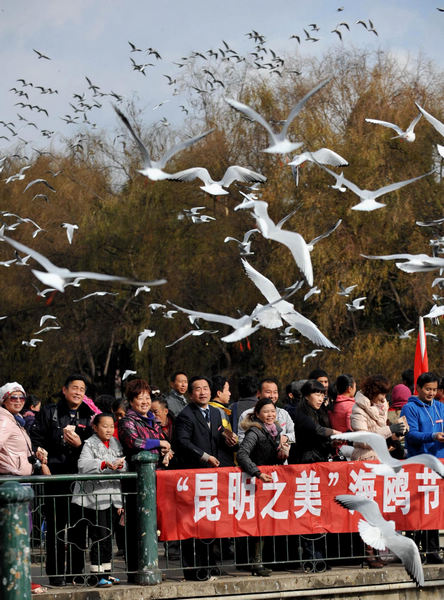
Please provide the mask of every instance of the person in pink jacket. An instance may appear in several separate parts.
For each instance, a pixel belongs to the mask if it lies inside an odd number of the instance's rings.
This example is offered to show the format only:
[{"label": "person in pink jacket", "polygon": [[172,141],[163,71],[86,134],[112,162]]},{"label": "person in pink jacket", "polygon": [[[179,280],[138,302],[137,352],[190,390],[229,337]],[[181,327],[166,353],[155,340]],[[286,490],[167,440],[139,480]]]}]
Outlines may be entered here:
[{"label": "person in pink jacket", "polygon": [[[351,427],[353,431],[367,431],[377,433],[387,439],[392,437],[395,441],[404,434],[405,426],[403,423],[394,423],[389,426],[387,424],[388,402],[387,404],[386,396],[390,389],[390,385],[387,379],[381,375],[374,375],[366,378],[361,384],[360,388],[355,397],[355,403],[352,410],[351,417]],[[379,460],[373,449],[365,444],[355,442],[352,456],[352,460]]]},{"label": "person in pink jacket", "polygon": [[17,382],[4,384],[0,389],[0,473],[9,475],[26,476],[32,473],[33,467],[31,463],[28,459],[32,454],[32,450],[31,441],[26,431],[24,418],[19,413],[23,408],[26,397],[23,387]]},{"label": "person in pink jacket", "polygon": [[356,383],[353,377],[348,374],[342,374],[337,377],[335,384],[335,387],[338,394],[334,402],[333,407],[329,414],[330,423],[333,428],[341,432],[351,431],[351,414],[355,401]]}]

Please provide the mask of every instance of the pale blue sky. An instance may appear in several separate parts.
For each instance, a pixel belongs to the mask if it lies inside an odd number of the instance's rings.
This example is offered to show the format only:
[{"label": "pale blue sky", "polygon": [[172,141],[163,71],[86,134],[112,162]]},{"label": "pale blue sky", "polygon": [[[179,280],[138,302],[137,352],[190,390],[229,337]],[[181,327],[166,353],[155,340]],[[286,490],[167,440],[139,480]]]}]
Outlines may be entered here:
[{"label": "pale blue sky", "polygon": [[[3,88],[0,97],[0,120],[15,122],[17,131],[24,124],[18,121],[17,112],[44,128],[66,135],[74,134],[78,129],[78,125],[65,125],[61,117],[74,113],[68,102],[73,102],[72,94],[86,91],[85,74],[105,92],[113,90],[129,99],[137,95],[145,112],[147,124],[165,116],[176,126],[184,116],[179,107],[184,99],[176,96],[154,113],[151,109],[160,101],[170,98],[171,91],[163,74],[174,75],[180,70],[172,63],[194,51],[203,51],[220,46],[222,39],[242,54],[253,48],[245,34],[254,29],[267,37],[267,46],[281,53],[291,53],[297,46],[297,41],[289,39],[292,34],[304,36],[303,29],[313,22],[319,26],[319,42],[303,42],[299,48],[300,56],[320,55],[331,47],[380,49],[394,54],[403,60],[420,52],[444,71],[443,46],[444,13],[436,11],[441,1],[419,0],[309,0],[225,0],[219,3],[212,0],[165,1],[139,0],[42,0],[38,2],[16,0],[0,3],[0,54]],[[29,94],[29,102],[46,108],[50,116],[13,106],[20,99],[8,89],[14,87],[30,91],[15,80],[21,77],[35,84],[58,89],[59,95],[42,95],[34,88]],[[103,107],[89,112],[88,117],[100,127],[113,128],[117,121],[108,98],[102,98]],[[40,148],[50,143],[30,126],[25,126],[18,135]],[[143,49],[154,47],[163,56],[160,62],[141,53],[129,54],[128,39]],[[138,62],[155,62],[155,68],[147,67],[147,78],[131,69],[130,56]],[[341,21],[349,22],[351,32],[345,30],[342,44],[331,30]],[[355,23],[359,19],[372,20],[379,36],[374,35]],[[3,127],[0,132],[10,138],[10,142],[0,139],[0,153],[4,153],[16,139]],[[37,58],[34,48],[51,57],[50,61]]]}]

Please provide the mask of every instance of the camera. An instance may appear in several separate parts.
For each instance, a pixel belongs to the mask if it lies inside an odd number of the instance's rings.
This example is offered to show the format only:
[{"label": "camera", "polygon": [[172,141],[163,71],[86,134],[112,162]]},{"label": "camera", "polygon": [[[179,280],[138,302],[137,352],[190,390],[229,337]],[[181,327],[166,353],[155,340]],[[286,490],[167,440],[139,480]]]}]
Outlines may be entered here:
[{"label": "camera", "polygon": [[33,466],[33,473],[40,473],[42,469],[42,464],[40,460],[33,454],[33,455],[28,456],[28,460]]}]

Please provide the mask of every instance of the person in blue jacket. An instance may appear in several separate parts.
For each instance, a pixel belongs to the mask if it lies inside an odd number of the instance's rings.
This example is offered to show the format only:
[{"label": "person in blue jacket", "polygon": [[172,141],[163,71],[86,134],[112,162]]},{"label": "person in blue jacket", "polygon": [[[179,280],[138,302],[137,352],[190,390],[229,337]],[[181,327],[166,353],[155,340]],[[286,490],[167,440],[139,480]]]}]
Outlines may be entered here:
[{"label": "person in blue jacket", "polygon": [[[430,371],[419,375],[416,384],[417,396],[411,396],[401,410],[401,416],[405,416],[408,424],[409,430],[405,437],[405,446],[409,457],[424,453],[428,453],[440,458],[444,458],[444,404],[434,399],[437,393],[439,377]],[[444,563],[439,553],[439,530],[429,530],[416,532],[415,541],[421,544],[427,563]]]}]

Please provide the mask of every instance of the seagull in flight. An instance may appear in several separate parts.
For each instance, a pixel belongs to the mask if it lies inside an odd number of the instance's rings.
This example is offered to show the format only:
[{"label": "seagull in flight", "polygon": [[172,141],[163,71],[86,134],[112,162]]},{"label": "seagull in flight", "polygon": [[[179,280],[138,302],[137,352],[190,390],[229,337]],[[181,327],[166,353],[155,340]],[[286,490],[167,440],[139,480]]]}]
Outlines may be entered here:
[{"label": "seagull in flight", "polygon": [[404,260],[404,262],[397,262],[395,263],[398,269],[408,273],[421,272],[428,272],[444,268],[444,258],[436,257],[430,257],[425,254],[414,255],[405,253],[403,254],[398,254],[378,256],[360,255],[368,259],[393,260]]},{"label": "seagull in flight", "polygon": [[80,298],[74,300],[72,301],[76,303],[95,296],[103,296],[110,295],[117,296],[118,294],[119,293],[115,293],[106,291],[98,291],[96,292],[90,293]]},{"label": "seagull in flight", "polygon": [[410,339],[410,335],[415,331],[415,328],[412,328],[407,330],[403,330],[398,323],[397,329],[398,327],[399,335],[399,339]]},{"label": "seagull in flight", "polygon": [[165,178],[175,181],[183,181],[188,182],[198,178],[205,184],[199,188],[211,195],[216,196],[224,195],[230,193],[223,188],[230,186],[234,181],[239,181],[245,183],[264,183],[267,179],[265,176],[246,168],[236,165],[228,167],[222,179],[218,181],[212,179],[207,169],[202,167],[196,167],[187,169],[168,176]]},{"label": "seagull in flight", "polygon": [[24,340],[20,343],[28,347],[36,347],[37,343],[40,343],[44,341],[42,339],[34,338],[28,341]]},{"label": "seagull in flight", "polygon": [[279,225],[274,223],[268,214],[268,203],[264,201],[249,199],[246,197],[248,201],[236,206],[234,210],[253,208],[253,214],[256,220],[256,224],[260,232],[264,238],[276,241],[286,246],[290,251],[298,267],[303,274],[309,286],[313,287],[313,272],[309,248],[303,237],[299,233],[281,229],[282,221]]},{"label": "seagull in flight", "polygon": [[295,310],[294,305],[282,298],[273,282],[255,269],[245,259],[241,259],[243,265],[247,275],[256,286],[266,299],[278,312],[281,318],[295,329],[301,334],[317,345],[329,348],[338,349],[335,345],[330,342],[318,328],[314,323]]},{"label": "seagull in flight", "polygon": [[227,236],[224,240],[225,244],[230,241],[234,241],[238,244],[240,252],[240,256],[249,256],[255,254],[251,250],[251,243],[250,238],[252,234],[260,231],[255,228],[246,232],[242,241],[232,237]]},{"label": "seagull in flight", "polygon": [[[433,168],[431,171],[417,177],[402,181],[393,183],[373,191],[360,189],[357,185],[342,176],[341,179],[341,186],[344,186],[360,197],[359,203],[351,207],[354,210],[367,211],[367,212],[375,210],[387,205],[376,201],[377,198],[385,194],[396,190],[432,174],[437,171]],[[326,167],[321,165],[322,168],[337,179],[338,175]]]},{"label": "seagull in flight", "polygon": [[417,546],[412,539],[396,532],[394,522],[385,520],[382,515],[378,505],[375,501],[360,495],[339,495],[335,497],[335,501],[346,509],[359,511],[364,519],[359,520],[358,527],[360,535],[364,542],[374,548],[380,550],[387,548],[400,558],[409,576],[415,581],[418,586],[424,586],[424,577],[421,559]]},{"label": "seagull in flight", "polygon": [[5,241],[17,250],[26,254],[30,254],[33,259],[43,267],[46,271],[39,271],[32,268],[32,273],[44,284],[52,287],[61,292],[64,292],[64,288],[67,282],[75,279],[79,277],[86,279],[90,279],[102,281],[117,281],[134,285],[147,285],[149,286],[162,285],[167,281],[164,279],[157,280],[150,282],[137,282],[125,277],[92,272],[73,272],[66,268],[56,266],[44,256],[38,252],[13,239],[3,235],[3,227],[0,230],[0,241]]},{"label": "seagull in flight", "polygon": [[345,288],[341,282],[339,282],[339,285],[340,291],[336,293],[341,296],[347,297],[350,295],[351,291],[357,287],[357,284],[352,285]]},{"label": "seagull in flight", "polygon": [[66,223],[64,223],[60,226],[66,229],[67,237],[69,244],[72,244],[73,236],[75,230],[78,230],[78,225],[74,224]]},{"label": "seagull in flight", "polygon": [[442,316],[444,315],[444,305],[437,305],[435,304],[432,308],[428,314],[424,315],[424,318],[437,319]]},{"label": "seagull in flight", "polygon": [[307,161],[325,165],[326,164],[333,166],[348,166],[349,164],[347,160],[335,152],[327,148],[322,148],[314,152],[307,151],[295,156],[287,165],[297,167],[302,165]]},{"label": "seagull in flight", "polygon": [[270,142],[270,146],[263,151],[269,153],[276,153],[285,154],[293,151],[302,146],[303,142],[292,142],[288,139],[287,134],[289,127],[294,119],[298,115],[309,99],[331,81],[331,77],[322,81],[303,97],[298,103],[293,106],[280,132],[276,133],[262,116],[249,106],[235,100],[229,98],[225,98],[226,102],[235,109],[242,113],[250,120],[255,121],[262,125],[268,132]]},{"label": "seagull in flight", "polygon": [[45,55],[41,52],[35,49],[32,50],[37,54],[39,60],[40,59],[44,59],[51,60],[50,57],[49,57]]},{"label": "seagull in flight", "polygon": [[341,440],[361,444],[365,444],[371,447],[377,455],[381,464],[368,463],[364,463],[366,467],[370,469],[377,475],[394,475],[400,472],[404,465],[411,464],[419,464],[432,470],[438,474],[441,478],[444,478],[444,465],[434,455],[428,454],[420,454],[401,460],[396,459],[391,456],[388,450],[385,438],[381,435],[376,433],[364,431],[349,432],[339,433],[331,436],[331,440]]},{"label": "seagull in flight", "polygon": [[195,329],[197,330],[192,330],[188,332],[173,342],[165,346],[167,348],[171,347],[176,344],[185,339],[191,336],[200,336],[207,333],[210,334],[214,334],[218,333],[218,330],[211,330]]},{"label": "seagull in flight", "polygon": [[324,351],[321,349],[314,349],[313,351],[308,354],[304,355],[302,360],[302,364],[305,364],[308,359],[316,357],[316,355]]},{"label": "seagull in flight", "polygon": [[38,178],[28,183],[23,192],[24,193],[31,187],[36,184],[41,183],[43,183],[49,189],[53,192],[56,193],[56,189],[51,185],[44,179],[40,178]]},{"label": "seagull in flight", "polygon": [[430,124],[434,127],[437,132],[444,136],[444,123],[443,123],[434,117],[424,109],[417,103],[415,101],[415,103],[417,107],[420,112]]},{"label": "seagull in flight", "polygon": [[392,137],[391,139],[395,139],[399,138],[408,142],[414,142],[416,138],[416,134],[414,133],[414,129],[419,120],[421,119],[422,115],[420,112],[411,122],[405,131],[403,130],[397,125],[390,122],[375,119],[367,118],[364,120],[367,122],[377,124],[393,129],[398,135]]},{"label": "seagull in flight", "polygon": [[367,298],[365,297],[361,297],[354,299],[350,305],[350,303],[346,303],[346,304],[348,311],[353,312],[360,310],[364,310],[365,306],[361,303]]},{"label": "seagull in flight", "polygon": [[137,373],[137,371],[132,370],[128,369],[123,373],[122,378],[122,382],[126,380],[130,375],[133,375]]},{"label": "seagull in flight", "polygon": [[213,129],[175,145],[174,147],[166,151],[162,157],[158,161],[153,161],[150,157],[147,149],[135,132],[125,115],[114,105],[114,110],[128,129],[136,143],[142,155],[143,163],[142,168],[137,171],[154,181],[164,180],[173,176],[164,172],[163,169],[169,160],[178,152],[192,145],[206,136],[213,131]]},{"label": "seagull in flight", "polygon": [[139,351],[141,351],[143,347],[145,341],[148,337],[152,337],[155,336],[156,332],[152,330],[148,329],[144,329],[143,331],[139,333],[138,338],[138,347]]}]

